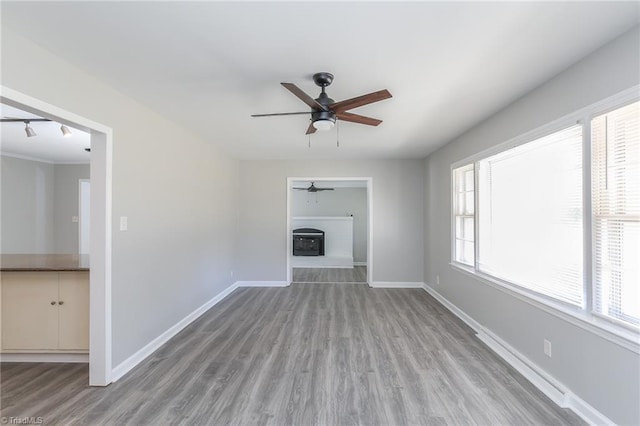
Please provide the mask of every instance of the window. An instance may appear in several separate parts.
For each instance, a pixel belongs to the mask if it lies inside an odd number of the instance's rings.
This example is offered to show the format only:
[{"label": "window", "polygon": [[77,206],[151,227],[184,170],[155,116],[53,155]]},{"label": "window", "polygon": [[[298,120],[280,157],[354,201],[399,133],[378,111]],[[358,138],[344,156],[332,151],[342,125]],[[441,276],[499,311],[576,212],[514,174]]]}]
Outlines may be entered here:
[{"label": "window", "polygon": [[517,285],[574,305],[583,306],[582,154],[582,126],[575,125],[571,127],[479,161],[478,201],[479,231],[479,270]]},{"label": "window", "polygon": [[640,103],[632,104],[594,118],[591,123],[592,137],[592,194],[594,262],[593,291],[595,313],[636,326],[640,324],[640,277],[638,264],[640,259]]},{"label": "window", "polygon": [[454,192],[454,226],[455,230],[454,243],[454,259],[458,262],[468,265],[473,266],[475,255],[474,241],[475,239],[474,232],[475,227],[474,222],[474,165],[470,164],[453,170]]},{"label": "window", "polygon": [[563,313],[579,318],[596,327],[627,338],[629,331],[615,325],[640,331],[640,104],[636,90],[584,109],[562,120],[568,123],[565,128],[538,138],[526,137],[509,142],[509,148],[481,155],[452,170],[453,201],[452,264],[497,285],[533,299]]}]

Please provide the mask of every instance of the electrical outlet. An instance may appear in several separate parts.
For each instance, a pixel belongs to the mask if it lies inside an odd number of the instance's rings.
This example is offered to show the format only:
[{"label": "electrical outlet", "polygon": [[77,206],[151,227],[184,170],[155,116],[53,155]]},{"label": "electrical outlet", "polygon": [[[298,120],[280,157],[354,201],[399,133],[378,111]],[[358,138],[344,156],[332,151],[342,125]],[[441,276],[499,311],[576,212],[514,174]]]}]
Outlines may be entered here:
[{"label": "electrical outlet", "polygon": [[77,216],[72,216],[72,220],[71,218],[72,223],[78,223],[79,221],[79,217]]},{"label": "electrical outlet", "polygon": [[230,272],[230,277],[233,278],[234,273],[232,269]]},{"label": "electrical outlet", "polygon": [[550,341],[546,339],[544,339],[544,352],[548,357],[552,357],[552,346]]},{"label": "electrical outlet", "polygon": [[126,216],[121,216],[120,219],[120,231],[127,231],[128,227],[128,217]]},{"label": "electrical outlet", "polygon": [[440,278],[438,274],[436,277],[436,285],[440,285]]}]

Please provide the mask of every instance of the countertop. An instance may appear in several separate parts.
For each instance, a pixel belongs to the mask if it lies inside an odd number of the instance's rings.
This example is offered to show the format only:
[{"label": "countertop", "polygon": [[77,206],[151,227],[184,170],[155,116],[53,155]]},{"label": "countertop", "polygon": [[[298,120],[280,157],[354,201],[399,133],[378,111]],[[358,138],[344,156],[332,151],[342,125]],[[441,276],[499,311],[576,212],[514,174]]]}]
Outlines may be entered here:
[{"label": "countertop", "polygon": [[67,254],[2,254],[0,257],[0,271],[89,271],[89,255]]}]

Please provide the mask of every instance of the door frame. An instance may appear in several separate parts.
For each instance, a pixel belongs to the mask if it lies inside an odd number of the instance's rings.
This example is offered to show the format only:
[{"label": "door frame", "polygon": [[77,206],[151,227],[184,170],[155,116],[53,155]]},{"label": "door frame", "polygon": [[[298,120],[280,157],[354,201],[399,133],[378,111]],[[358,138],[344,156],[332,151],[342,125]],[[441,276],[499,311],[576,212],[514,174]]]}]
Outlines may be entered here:
[{"label": "door frame", "polygon": [[105,386],[112,382],[112,327],[111,314],[112,238],[112,157],[113,133],[111,128],[56,106],[7,87],[0,85],[0,102],[52,120],[90,133],[91,147],[90,172],[91,186],[90,215],[91,219],[90,228],[90,308],[89,386]]},{"label": "door frame", "polygon": [[367,193],[367,212],[368,216],[367,233],[367,283],[371,288],[373,273],[373,177],[287,177],[286,186],[286,259],[287,286],[291,284],[292,280],[292,227],[291,200],[292,186],[294,181],[330,182],[340,181],[358,181],[366,183]]}]

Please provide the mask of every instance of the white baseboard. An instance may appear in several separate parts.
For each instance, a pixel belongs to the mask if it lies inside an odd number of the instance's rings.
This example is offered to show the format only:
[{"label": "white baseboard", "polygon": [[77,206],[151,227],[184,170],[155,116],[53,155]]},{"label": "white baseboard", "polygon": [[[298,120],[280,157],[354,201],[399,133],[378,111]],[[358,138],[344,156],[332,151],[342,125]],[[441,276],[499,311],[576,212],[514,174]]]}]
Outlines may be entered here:
[{"label": "white baseboard", "polygon": [[112,370],[112,382],[116,381],[122,377],[178,333],[183,329],[194,321],[212,307],[221,301],[231,293],[239,286],[236,282],[195,310],[159,336],[121,363]]},{"label": "white baseboard", "polygon": [[573,393],[569,393],[567,396],[567,407],[584,419],[585,421],[591,425],[615,426],[615,423],[600,412]]},{"label": "white baseboard", "polygon": [[475,331],[478,332],[484,328],[481,325],[471,317],[461,310],[447,299],[440,295],[437,291],[427,284],[424,284],[423,289],[426,291],[443,305],[455,315],[464,322]]},{"label": "white baseboard", "polygon": [[238,287],[286,287],[290,284],[285,281],[238,281],[234,284]]},{"label": "white baseboard", "polygon": [[367,266],[367,262],[355,262],[354,260],[353,265],[356,266]]},{"label": "white baseboard", "polygon": [[555,403],[562,408],[568,408],[567,401],[567,389],[557,383],[553,378],[547,377],[546,373],[542,369],[525,358],[526,361],[522,361],[523,355],[514,349],[501,339],[494,335],[490,335],[485,331],[478,331],[477,338],[483,342],[498,355],[506,361],[533,384]]},{"label": "white baseboard", "polygon": [[89,363],[89,354],[76,354],[54,353],[5,353],[0,355],[0,362],[18,362],[41,363]]},{"label": "white baseboard", "polygon": [[370,284],[371,287],[376,288],[422,288],[426,285],[422,282],[389,282],[375,281]]},{"label": "white baseboard", "polygon": [[612,421],[592,406],[577,396],[568,388],[548,373],[491,331],[487,329],[436,291],[432,286],[426,284],[422,287],[432,296],[475,331],[478,338],[541,391],[555,403],[562,408],[569,408],[589,424],[594,425],[615,425]]}]

